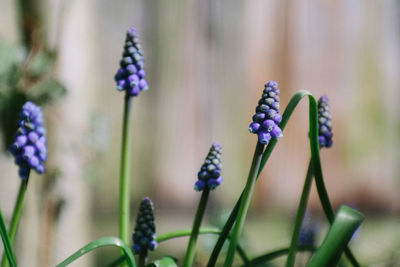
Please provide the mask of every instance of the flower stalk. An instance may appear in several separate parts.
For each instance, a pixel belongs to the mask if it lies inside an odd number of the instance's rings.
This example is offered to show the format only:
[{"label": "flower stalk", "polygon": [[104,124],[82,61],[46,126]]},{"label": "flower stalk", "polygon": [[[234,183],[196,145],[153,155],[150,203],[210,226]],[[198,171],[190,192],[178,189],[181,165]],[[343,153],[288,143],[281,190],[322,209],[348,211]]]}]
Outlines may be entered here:
[{"label": "flower stalk", "polygon": [[234,228],[232,233],[228,251],[224,266],[228,267],[232,266],[234,258],[236,248],[244,223],[247,213],[257,176],[260,165],[263,152],[265,146],[259,142],[257,142],[253,158],[251,167],[249,173],[246,186],[243,195],[242,200],[239,207],[238,214]]},{"label": "flower stalk", "polygon": [[[9,228],[9,235],[11,246],[14,243],[20,220],[22,212],[25,195],[28,183],[29,177],[29,173],[26,179],[21,179],[20,185],[18,193],[16,202],[13,210],[12,217]],[[1,266],[2,267],[7,267],[8,265],[8,261],[5,255],[3,255]]]},{"label": "flower stalk", "polygon": [[188,267],[193,266],[193,262],[195,255],[196,244],[199,232],[200,227],[204,214],[210,191],[208,188],[205,188],[202,193],[200,201],[197,210],[193,224],[192,230],[189,241],[184,261],[184,267]]},{"label": "flower stalk", "polygon": [[121,167],[120,174],[119,215],[119,238],[123,241],[128,244],[129,242],[129,234],[130,202],[130,161],[131,131],[131,118],[132,98],[126,93],[124,105],[123,120],[122,140],[121,151]]}]

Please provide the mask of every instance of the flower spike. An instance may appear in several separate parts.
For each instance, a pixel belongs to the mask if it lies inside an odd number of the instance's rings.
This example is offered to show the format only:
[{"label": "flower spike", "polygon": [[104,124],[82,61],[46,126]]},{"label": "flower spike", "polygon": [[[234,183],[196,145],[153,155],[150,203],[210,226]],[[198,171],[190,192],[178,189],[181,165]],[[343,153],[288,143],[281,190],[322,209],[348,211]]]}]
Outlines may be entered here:
[{"label": "flower spike", "polygon": [[26,102],[23,106],[18,123],[19,127],[15,136],[15,140],[9,149],[10,153],[15,157],[15,162],[19,167],[19,176],[24,180],[28,178],[31,169],[34,169],[37,173],[42,174],[45,170],[44,162],[47,160],[46,136],[45,137],[46,131],[43,125],[43,116],[40,108],[31,102]]},{"label": "flower spike", "polygon": [[136,223],[132,237],[134,244],[132,248],[136,254],[146,254],[148,249],[152,251],[157,247],[157,243],[155,240],[155,234],[156,228],[155,230],[154,215],[153,210],[154,210],[152,201],[148,196],[142,199],[137,217]]},{"label": "flower spike", "polygon": [[198,173],[198,181],[196,182],[194,187],[196,191],[201,191],[207,187],[212,190],[214,189],[222,183],[223,179],[221,175],[221,153],[222,147],[218,142],[213,143],[205,160],[203,165]]},{"label": "flower spike", "polygon": [[256,110],[256,114],[252,117],[253,121],[249,127],[249,132],[253,133],[258,135],[258,141],[262,144],[267,145],[272,138],[278,139],[283,136],[282,131],[278,125],[282,119],[282,117],[279,113],[280,108],[279,103],[279,93],[278,84],[274,81],[270,81],[265,84],[262,96],[258,103]]},{"label": "flower spike", "polygon": [[323,95],[318,101],[318,120],[319,140],[320,148],[326,147],[327,148],[331,147],[333,143],[332,139],[333,135],[332,130],[331,115],[329,105],[329,100],[327,95]]},{"label": "flower spike", "polygon": [[132,27],[127,31],[126,38],[122,58],[120,61],[120,67],[115,76],[115,80],[117,84],[117,90],[122,91],[126,91],[127,95],[132,96],[138,96],[140,91],[148,90],[148,84],[145,78],[146,74],[144,67],[144,57],[139,42],[138,31]]}]

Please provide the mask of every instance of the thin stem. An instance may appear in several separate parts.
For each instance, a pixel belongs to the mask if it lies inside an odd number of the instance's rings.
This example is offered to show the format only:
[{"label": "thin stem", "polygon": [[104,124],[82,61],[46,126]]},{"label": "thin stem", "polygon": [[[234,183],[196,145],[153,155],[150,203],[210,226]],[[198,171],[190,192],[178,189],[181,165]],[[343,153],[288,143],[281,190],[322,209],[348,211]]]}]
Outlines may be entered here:
[{"label": "thin stem", "polygon": [[143,252],[139,254],[139,258],[138,267],[145,267],[147,263],[147,250],[143,251]]},{"label": "thin stem", "polygon": [[240,203],[238,214],[235,225],[233,231],[232,236],[224,266],[228,267],[232,266],[234,258],[236,248],[244,223],[247,213],[254,187],[257,177],[261,161],[264,148],[264,145],[258,142],[257,143],[253,158],[252,164],[250,169],[248,179],[244,191],[242,199]]},{"label": "thin stem", "polygon": [[195,254],[196,244],[200,226],[203,218],[210,190],[207,188],[205,188],[202,193],[200,201],[197,210],[193,224],[192,230],[185,257],[183,266],[188,267],[192,266]]},{"label": "thin stem", "polygon": [[[12,216],[12,217],[9,228],[9,236],[11,245],[13,245],[18,228],[20,219],[21,217],[24,200],[29,178],[29,173],[27,179],[21,179],[19,190],[13,211]],[[8,266],[8,261],[4,254],[3,257],[1,266],[4,267]]]},{"label": "thin stem", "polygon": [[119,238],[128,245],[129,243],[129,230],[130,208],[129,209],[130,201],[130,160],[130,155],[131,133],[130,127],[131,121],[131,114],[132,98],[127,94],[125,97],[123,119],[122,139],[121,156],[120,186],[119,193]]},{"label": "thin stem", "polygon": [[312,172],[312,163],[310,160],[308,167],[307,173],[304,184],[303,189],[298,207],[292,237],[286,264],[286,267],[293,267],[295,262],[296,252],[298,246],[298,242],[301,230],[301,228],[305,214],[306,209],[313,177]]}]

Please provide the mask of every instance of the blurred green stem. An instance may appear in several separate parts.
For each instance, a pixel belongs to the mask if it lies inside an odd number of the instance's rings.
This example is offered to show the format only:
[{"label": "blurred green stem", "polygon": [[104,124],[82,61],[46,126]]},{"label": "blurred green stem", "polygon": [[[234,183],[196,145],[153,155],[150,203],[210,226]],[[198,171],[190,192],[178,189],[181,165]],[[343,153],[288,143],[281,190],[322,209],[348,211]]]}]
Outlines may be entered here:
[{"label": "blurred green stem", "polygon": [[204,214],[210,191],[208,187],[206,187],[203,191],[199,203],[195,217],[189,241],[184,261],[184,267],[192,267],[195,254],[195,252],[197,239],[199,232],[199,230]]},{"label": "blurred green stem", "polygon": [[338,211],[336,216],[329,230],[329,231],[320,247],[311,259],[307,266],[308,267],[331,266],[336,266],[344,249],[346,247],[352,236],[359,226],[364,219],[364,216],[359,212],[349,207],[345,206],[341,206]]},{"label": "blurred green stem", "polygon": [[296,252],[298,244],[299,236],[300,236],[301,228],[306,210],[307,204],[308,199],[312,182],[313,175],[312,174],[312,163],[310,160],[308,167],[307,173],[304,184],[303,189],[298,207],[296,216],[295,221],[293,233],[290,246],[288,255],[286,263],[286,267],[293,267],[295,262]]},{"label": "blurred green stem", "polygon": [[259,170],[264,148],[264,145],[257,141],[257,143],[254,154],[246,185],[241,198],[238,214],[234,228],[232,233],[231,240],[228,251],[224,266],[228,267],[232,266],[236,249],[238,242],[244,223],[247,213],[256,180],[258,175],[257,175]]},{"label": "blurred green stem", "polygon": [[123,122],[122,136],[121,159],[120,181],[119,198],[119,237],[124,243],[129,244],[129,230],[130,208],[130,157],[131,135],[131,115],[132,97],[126,94],[124,103]]},{"label": "blurred green stem", "polygon": [[[12,217],[9,228],[9,237],[11,245],[13,245],[18,228],[20,219],[21,217],[24,200],[27,187],[29,179],[29,173],[27,179],[21,179],[19,190],[13,211],[12,216]],[[4,254],[3,256],[1,266],[1,267],[5,267],[8,266],[8,261]]]}]

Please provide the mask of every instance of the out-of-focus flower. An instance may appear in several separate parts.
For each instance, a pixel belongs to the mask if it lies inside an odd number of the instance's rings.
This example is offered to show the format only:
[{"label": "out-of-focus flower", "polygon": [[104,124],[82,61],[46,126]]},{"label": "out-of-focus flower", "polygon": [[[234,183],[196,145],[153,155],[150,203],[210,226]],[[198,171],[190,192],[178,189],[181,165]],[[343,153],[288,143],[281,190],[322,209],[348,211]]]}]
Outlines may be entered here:
[{"label": "out-of-focus flower", "polygon": [[148,84],[145,78],[146,74],[144,67],[144,57],[139,42],[138,31],[132,27],[127,31],[126,38],[122,58],[120,61],[120,67],[115,76],[115,80],[117,84],[117,89],[120,91],[125,91],[130,96],[137,96],[139,92],[148,89]]},{"label": "out-of-focus flower", "polygon": [[205,188],[214,189],[222,183],[223,179],[221,175],[221,153],[222,147],[218,142],[213,143],[205,160],[198,174],[198,179],[194,187],[196,191],[201,191]]},{"label": "out-of-focus flower", "polygon": [[46,137],[45,138],[46,131],[43,125],[43,116],[40,108],[31,102],[26,102],[23,106],[18,123],[19,127],[15,136],[15,140],[9,150],[15,158],[15,162],[19,167],[19,176],[23,179],[27,179],[29,176],[30,170],[33,169],[40,174],[45,171],[44,163],[47,158]]},{"label": "out-of-focus flower", "polygon": [[253,117],[253,122],[250,124],[249,129],[250,132],[258,135],[258,141],[263,144],[268,144],[271,139],[274,138],[278,139],[283,136],[282,131],[278,125],[282,119],[282,117],[279,113],[280,108],[279,103],[279,93],[278,84],[274,81],[268,81],[265,85],[261,99],[260,99],[256,108],[256,113]]},{"label": "out-of-focus flower", "polygon": [[306,215],[303,221],[301,229],[299,238],[298,245],[303,246],[315,246],[317,237],[320,230],[320,223],[315,219],[311,217],[310,216],[310,215],[306,213]]},{"label": "out-of-focus flower", "polygon": [[153,210],[154,210],[152,201],[148,196],[142,199],[136,221],[136,223],[132,237],[133,241],[133,245],[132,250],[137,254],[143,253],[147,253],[147,250],[153,250],[157,247],[157,243],[155,240],[156,235],[155,234],[155,227]]},{"label": "out-of-focus flower", "polygon": [[318,118],[319,140],[320,148],[327,147],[327,148],[331,147],[333,143],[332,138],[333,137],[332,128],[331,117],[329,105],[329,100],[327,95],[323,95],[318,101]]}]

